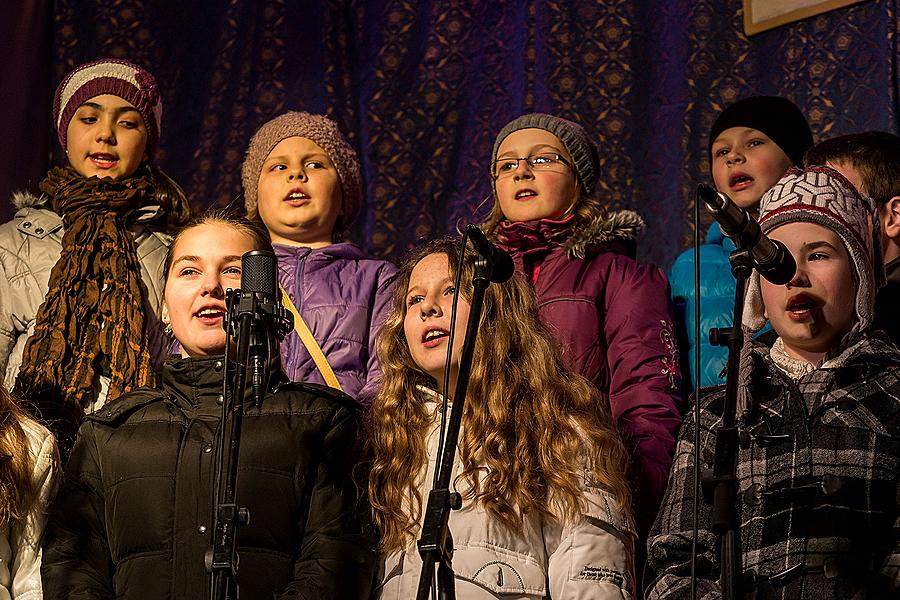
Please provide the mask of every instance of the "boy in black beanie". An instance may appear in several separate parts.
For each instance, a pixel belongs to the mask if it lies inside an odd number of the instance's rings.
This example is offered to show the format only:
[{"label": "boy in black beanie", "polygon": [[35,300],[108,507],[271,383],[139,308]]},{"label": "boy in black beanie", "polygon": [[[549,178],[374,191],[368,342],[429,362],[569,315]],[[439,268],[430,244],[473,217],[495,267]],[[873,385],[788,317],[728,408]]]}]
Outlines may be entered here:
[{"label": "boy in black beanie", "polygon": [[[714,122],[708,140],[710,170],[717,190],[728,195],[736,204],[755,214],[761,198],[791,166],[802,166],[804,153],[812,144],[812,136],[806,120],[797,106],[783,97],[759,96],[742,99],[727,107]],[[708,339],[709,329],[731,327],[735,283],[728,258],[735,245],[725,237],[715,221],[708,230],[706,242],[700,249],[701,281],[701,301],[700,340],[694,339],[694,258],[692,248],[678,256],[669,274],[677,328],[682,345],[682,355],[688,361],[691,375],[687,390],[692,390],[696,379],[694,357],[699,345],[701,355],[700,386],[704,387],[724,383],[721,373],[727,361],[727,348],[712,346]]]}]

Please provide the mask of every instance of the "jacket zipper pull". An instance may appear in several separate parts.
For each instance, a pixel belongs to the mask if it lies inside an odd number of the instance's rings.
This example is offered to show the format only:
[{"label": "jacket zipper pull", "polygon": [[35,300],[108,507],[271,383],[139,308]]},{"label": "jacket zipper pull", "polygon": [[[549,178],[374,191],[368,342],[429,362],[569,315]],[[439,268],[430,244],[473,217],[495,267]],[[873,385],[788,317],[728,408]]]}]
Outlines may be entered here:
[{"label": "jacket zipper pull", "polygon": [[503,586],[503,574],[502,567],[498,567],[497,585],[499,586]]}]

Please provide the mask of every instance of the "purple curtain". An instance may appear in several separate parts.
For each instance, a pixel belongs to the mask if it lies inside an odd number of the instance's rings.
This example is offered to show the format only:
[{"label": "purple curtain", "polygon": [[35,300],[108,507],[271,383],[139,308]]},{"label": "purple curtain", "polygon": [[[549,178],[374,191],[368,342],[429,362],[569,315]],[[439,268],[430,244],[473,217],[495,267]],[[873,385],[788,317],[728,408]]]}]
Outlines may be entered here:
[{"label": "purple curtain", "polygon": [[36,190],[39,182],[46,174],[50,150],[51,127],[49,115],[52,109],[52,2],[48,0],[23,0],[4,5],[0,28],[0,104],[3,108],[0,120],[0,164],[5,165],[0,174],[0,216],[4,222],[13,212],[6,202],[14,191],[22,189]]},{"label": "purple curtain", "polygon": [[600,148],[602,171],[598,195],[613,208],[636,208],[650,225],[640,245],[641,257],[666,267],[690,240],[693,188],[709,178],[705,138],[714,117],[726,104],[749,94],[782,94],[797,102],[808,116],[816,138],[866,129],[897,130],[897,1],[869,1],[747,38],[742,31],[741,0],[647,0],[473,1],[321,0],[316,2],[199,0],[193,3],[57,0],[54,18],[53,85],[74,65],[105,56],[124,56],[145,66],[160,79],[164,100],[163,132],[157,162],[188,190],[196,207],[241,205],[240,164],[249,137],[261,123],[288,109],[325,113],[337,120],[361,155],[368,200],[352,238],[376,255],[396,258],[419,239],[439,235],[486,214],[490,206],[487,167],[495,134],[506,121],[527,111],[548,111],[583,123]]}]

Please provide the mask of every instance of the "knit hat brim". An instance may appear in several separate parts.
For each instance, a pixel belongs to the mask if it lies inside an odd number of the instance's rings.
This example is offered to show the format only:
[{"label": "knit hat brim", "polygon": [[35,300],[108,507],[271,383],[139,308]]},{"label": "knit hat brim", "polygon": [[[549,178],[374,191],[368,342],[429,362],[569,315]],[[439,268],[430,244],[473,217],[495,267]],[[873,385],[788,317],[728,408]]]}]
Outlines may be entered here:
[{"label": "knit hat brim", "polygon": [[[516,118],[501,129],[496,138],[492,153],[492,162],[496,160],[500,145],[508,136],[514,132],[525,129],[540,129],[548,132],[559,138],[572,159],[574,172],[584,194],[589,197],[593,192],[599,175],[599,160],[596,148],[581,125],[552,115],[541,113],[531,113]],[[496,185],[492,177],[492,187],[496,197]]]},{"label": "knit hat brim", "polygon": [[67,75],[57,88],[54,98],[54,123],[56,127],[59,141],[63,149],[67,149],[67,129],[77,109],[90,99],[105,94],[114,95],[125,100],[134,106],[141,116],[147,131],[147,152],[152,154],[158,141],[161,130],[162,110],[162,102],[155,77],[137,65],[124,60],[114,59],[103,59],[79,66]]},{"label": "knit hat brim", "polygon": [[727,107],[718,117],[711,128],[708,141],[708,156],[712,167],[712,146],[721,133],[733,127],[745,127],[755,129],[765,134],[785,153],[795,166],[802,166],[804,153],[813,145],[812,134],[806,119],[798,107],[792,101],[776,96],[755,96],[742,99]]}]

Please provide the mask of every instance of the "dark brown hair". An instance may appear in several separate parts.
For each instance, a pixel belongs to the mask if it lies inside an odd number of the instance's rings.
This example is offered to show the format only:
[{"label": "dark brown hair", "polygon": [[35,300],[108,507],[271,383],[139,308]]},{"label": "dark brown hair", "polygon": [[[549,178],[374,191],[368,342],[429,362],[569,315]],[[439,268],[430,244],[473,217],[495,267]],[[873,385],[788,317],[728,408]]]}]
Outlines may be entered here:
[{"label": "dark brown hair", "polygon": [[175,246],[182,235],[189,230],[202,225],[213,224],[219,224],[229,226],[246,234],[254,241],[254,250],[271,249],[271,238],[268,231],[261,222],[248,220],[247,218],[241,217],[232,212],[224,210],[213,210],[194,217],[175,234],[174,238],[167,251],[163,267],[163,283],[166,283],[172,264]]},{"label": "dark brown hair", "polygon": [[839,136],[822,141],[811,148],[805,155],[805,164],[819,166],[847,164],[853,167],[859,172],[864,189],[858,191],[870,197],[880,206],[895,196],[900,196],[900,137],[882,130],[859,133]]}]

